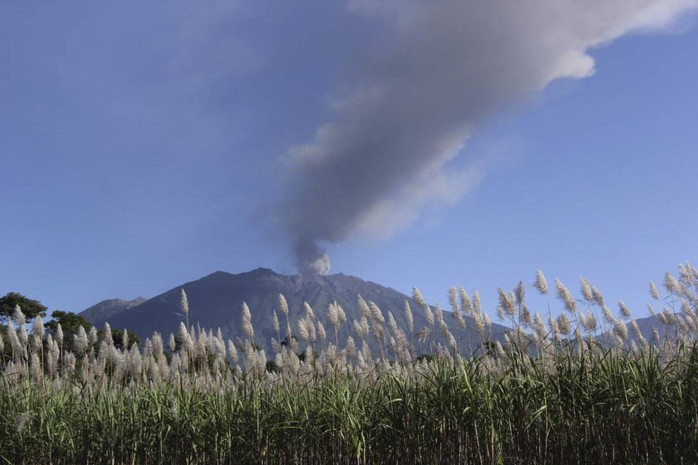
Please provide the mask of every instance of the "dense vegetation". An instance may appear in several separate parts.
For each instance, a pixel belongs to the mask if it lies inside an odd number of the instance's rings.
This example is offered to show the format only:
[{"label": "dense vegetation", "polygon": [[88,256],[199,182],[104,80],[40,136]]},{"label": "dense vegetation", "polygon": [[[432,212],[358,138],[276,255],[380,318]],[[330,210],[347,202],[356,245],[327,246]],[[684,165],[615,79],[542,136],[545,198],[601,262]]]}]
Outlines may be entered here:
[{"label": "dense vegetation", "polygon": [[[617,317],[609,310],[600,292],[583,279],[579,301],[557,280],[554,288],[565,310],[555,318],[528,309],[523,284],[511,292],[500,291],[499,315],[514,327],[503,345],[488,339],[488,323],[476,294],[471,298],[464,290],[451,290],[452,313],[429,307],[416,289],[415,297],[428,321],[424,328],[398,328],[392,314],[360,299],[361,320],[347,323],[342,307],[331,305],[327,310],[331,328],[324,328],[310,307],[294,332],[285,319],[288,309],[281,295],[275,318],[278,336],[274,355],[269,358],[255,341],[249,308],[244,309],[245,340],[223,341],[219,334],[182,325],[177,335],[148,337],[141,349],[127,340],[116,346],[108,326],[102,335],[78,325],[67,352],[65,335],[59,324],[46,331],[40,318],[36,318],[28,332],[21,310],[17,308],[0,344],[0,458],[2,464],[118,464],[445,463],[502,464],[555,463],[698,463],[698,350],[694,344],[698,318],[698,270],[685,264],[678,279],[667,273],[662,297],[653,283],[649,292],[662,308],[656,313],[661,326],[648,341],[622,302]],[[474,325],[480,338],[472,343],[473,353],[458,354],[459,343],[450,335],[444,319],[453,318],[458,326]],[[435,343],[431,354],[416,354],[412,342],[417,337],[427,340],[438,332],[450,345]],[[544,276],[539,271],[534,286],[545,296],[549,291]],[[343,325],[351,326],[353,336],[342,341],[336,336]],[[367,341],[371,337],[381,342],[381,354],[372,354]],[[182,294],[182,314],[186,321],[188,303]],[[404,308],[407,322],[411,322],[413,308]]]}]

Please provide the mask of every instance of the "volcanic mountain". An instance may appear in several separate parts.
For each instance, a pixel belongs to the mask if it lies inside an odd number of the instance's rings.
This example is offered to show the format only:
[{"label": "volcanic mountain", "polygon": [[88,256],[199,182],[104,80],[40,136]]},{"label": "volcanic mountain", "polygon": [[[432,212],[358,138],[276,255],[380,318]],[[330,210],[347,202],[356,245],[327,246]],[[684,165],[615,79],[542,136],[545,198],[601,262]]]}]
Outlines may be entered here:
[{"label": "volcanic mountain", "polygon": [[[305,314],[304,305],[306,301],[312,308],[317,320],[322,322],[331,341],[336,336],[327,319],[327,308],[334,301],[343,307],[348,321],[339,331],[340,345],[353,330],[353,322],[361,319],[358,302],[360,295],[365,301],[377,304],[386,322],[391,312],[399,327],[409,335],[404,303],[409,302],[413,316],[415,333],[427,325],[423,307],[409,297],[391,288],[340,273],[326,276],[298,274],[289,276],[276,273],[269,269],[259,268],[249,272],[234,274],[218,271],[200,279],[177,286],[160,295],[134,306],[124,306],[123,310],[115,312],[94,312],[92,307],[80,314],[99,328],[107,321],[113,328],[133,330],[143,339],[157,331],[166,336],[177,331],[183,319],[180,308],[181,290],[186,290],[190,311],[188,316],[190,325],[216,330],[220,328],[224,338],[234,339],[244,337],[242,322],[242,304],[246,302],[251,311],[255,342],[266,348],[271,347],[272,338],[279,340],[285,337],[286,317],[280,312],[279,293],[288,301],[290,323],[294,335],[298,335],[298,322]],[[444,320],[463,350],[473,349],[477,339],[473,318],[466,318],[466,329],[458,329],[451,312],[444,311]],[[508,328],[493,323],[484,338],[489,339],[500,339]],[[437,326],[432,332],[430,343],[446,343]],[[274,312],[277,312],[282,334],[277,334],[274,325]]]}]

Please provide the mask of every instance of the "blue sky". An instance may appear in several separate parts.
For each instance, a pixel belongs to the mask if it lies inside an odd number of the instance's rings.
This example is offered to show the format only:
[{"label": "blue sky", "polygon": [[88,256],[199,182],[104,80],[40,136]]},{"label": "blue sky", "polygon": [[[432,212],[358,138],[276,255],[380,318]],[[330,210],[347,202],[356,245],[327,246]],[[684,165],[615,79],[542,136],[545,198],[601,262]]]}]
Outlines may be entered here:
[{"label": "blue sky", "polygon": [[[610,300],[624,299],[639,317],[644,315],[648,279],[659,281],[682,261],[698,262],[698,29],[691,1],[668,2],[675,5],[674,12],[651,9],[656,2],[642,1],[649,11],[638,20],[632,3],[619,0],[617,12],[594,14],[584,27],[567,18],[575,16],[575,2],[563,2],[570,10],[550,12],[529,1],[535,27],[506,18],[506,9],[458,12],[488,21],[509,21],[523,45],[506,63],[507,77],[487,71],[491,61],[510,51],[475,26],[458,26],[450,35],[442,13],[449,13],[454,0],[438,0],[433,11],[420,11],[420,1],[393,11],[395,1],[358,0],[329,2],[7,2],[0,4],[0,294],[15,290],[45,303],[51,309],[79,311],[102,299],[149,297],[219,269],[236,273],[264,266],[285,274],[295,273],[300,259],[294,241],[307,241],[332,257],[332,272],[351,274],[408,292],[417,285],[429,300],[445,303],[449,286],[478,289],[492,314],[496,305],[496,287],[513,288],[520,279],[530,284],[538,267],[551,279],[558,276],[576,293],[579,275],[588,277]],[[572,42],[584,56],[573,56],[561,71],[540,54],[542,30],[579,32]],[[361,181],[372,174],[355,169],[356,147],[395,152],[384,174],[391,191]],[[322,180],[302,152],[329,158]],[[389,90],[366,104],[361,93],[378,82]],[[358,217],[333,216],[341,204],[356,209]],[[391,111],[417,115],[408,121],[391,122]],[[317,129],[329,124],[339,135],[323,139]],[[426,117],[434,100],[444,107],[444,113]],[[467,108],[473,96],[491,95],[487,102]],[[447,145],[448,156],[418,151]],[[373,135],[382,135],[380,150],[367,146]],[[372,203],[357,205],[350,202],[368,192]],[[394,160],[415,159],[412,171]],[[329,157],[341,152],[344,159],[335,166]],[[552,58],[567,50],[553,46]],[[400,134],[399,142],[389,143],[391,134]],[[586,55],[594,59],[593,74]]]}]

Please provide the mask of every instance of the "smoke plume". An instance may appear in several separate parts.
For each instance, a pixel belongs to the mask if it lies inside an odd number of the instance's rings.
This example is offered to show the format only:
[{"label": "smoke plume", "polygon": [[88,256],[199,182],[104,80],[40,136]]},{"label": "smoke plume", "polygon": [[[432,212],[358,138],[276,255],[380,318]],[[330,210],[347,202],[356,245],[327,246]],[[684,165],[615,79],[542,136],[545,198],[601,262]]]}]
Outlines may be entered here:
[{"label": "smoke plume", "polygon": [[552,80],[563,78],[584,78],[594,74],[594,61],[588,50],[608,43],[628,33],[651,32],[670,26],[681,14],[696,7],[695,0],[349,0],[348,13],[384,32],[369,54],[353,68],[362,70],[353,83],[338,83],[336,95],[332,95],[332,118],[318,128],[312,140],[290,152],[287,200],[280,209],[301,271],[327,273],[330,261],[319,244],[340,242],[356,233],[388,234],[411,220],[426,204],[456,198],[478,183],[484,174],[478,164],[457,172],[447,162],[456,155],[476,126],[493,113],[545,88]]}]

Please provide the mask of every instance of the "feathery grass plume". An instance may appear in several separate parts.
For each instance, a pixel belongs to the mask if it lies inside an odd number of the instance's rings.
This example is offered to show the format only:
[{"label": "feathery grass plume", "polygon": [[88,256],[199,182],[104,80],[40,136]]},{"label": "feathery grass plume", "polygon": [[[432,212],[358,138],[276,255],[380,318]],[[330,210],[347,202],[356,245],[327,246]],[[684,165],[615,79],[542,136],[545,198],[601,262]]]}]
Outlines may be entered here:
[{"label": "feathery grass plume", "polygon": [[105,322],[104,326],[103,335],[103,340],[107,342],[105,343],[110,347],[113,343],[113,338],[111,328],[108,322]]},{"label": "feathery grass plume", "polygon": [[458,344],[454,336],[449,332],[447,332],[448,340],[448,345],[450,349],[454,355],[457,354],[458,350]]},{"label": "feathery grass plume", "polygon": [[447,340],[448,335],[450,332],[448,328],[448,326],[443,319],[439,321],[439,326],[440,332],[443,338]]},{"label": "feathery grass plume", "polygon": [[534,315],[534,328],[537,334],[540,339],[544,339],[547,335],[547,333],[543,319],[540,313],[537,310]]},{"label": "feathery grass plume", "polygon": [[557,342],[561,339],[561,334],[560,329],[556,320],[550,315],[548,315],[548,324],[550,329],[550,333],[551,333]]},{"label": "feathery grass plume", "polygon": [[191,338],[190,337],[189,333],[186,326],[184,322],[180,322],[179,326],[178,327],[178,338],[180,339],[180,343],[183,348],[186,344],[186,341]]},{"label": "feathery grass plume", "polygon": [[615,318],[609,308],[604,305],[601,307],[604,318],[607,324],[614,325],[616,321]]},{"label": "feathery grass plume", "polygon": [[665,272],[664,286],[670,293],[677,294],[682,294],[682,289],[681,285],[674,276],[667,272],[666,274]]},{"label": "feathery grass plume", "polygon": [[664,315],[664,320],[666,321],[666,325],[674,325],[676,322],[676,316],[672,309],[668,308],[664,308],[662,312],[663,317]]},{"label": "feathery grass plume", "polygon": [[665,326],[671,324],[670,320],[670,316],[669,312],[665,309],[663,311],[656,315],[661,324]]},{"label": "feathery grass plume", "polygon": [[180,307],[181,315],[185,318],[185,322],[188,327],[189,325],[189,317],[188,319],[189,311],[189,304],[187,295],[184,289],[182,288],[180,292]]},{"label": "feathery grass plume", "polygon": [[4,377],[5,379],[12,382],[19,383],[24,379],[26,373],[26,369],[23,363],[16,361],[11,361],[5,366]]},{"label": "feathery grass plume", "polygon": [[254,336],[254,330],[252,324],[252,319],[250,310],[245,301],[242,305],[243,315],[243,330],[249,340],[252,340]]},{"label": "feathery grass plume", "polygon": [[64,365],[63,367],[69,377],[73,376],[75,372],[76,363],[76,359],[75,355],[71,352],[68,352],[64,358]]},{"label": "feathery grass plume", "polygon": [[286,298],[285,298],[283,294],[279,293],[278,296],[278,300],[281,312],[285,314],[286,316],[288,313],[289,309]]},{"label": "feathery grass plume", "polygon": [[360,354],[362,354],[365,362],[373,362],[373,358],[372,353],[367,341],[365,339],[362,343]]},{"label": "feathery grass plume", "polygon": [[316,330],[318,339],[323,343],[327,342],[326,341],[326,332],[324,327],[321,321],[318,321],[316,325]]},{"label": "feathery grass plume", "polygon": [[692,268],[688,262],[684,265],[685,264],[680,264],[678,265],[679,273],[680,280],[685,284],[690,284],[692,281]]},{"label": "feathery grass plume", "polygon": [[440,326],[443,324],[444,320],[443,316],[443,312],[438,303],[436,303],[434,307],[435,323],[436,325]]},{"label": "feathery grass plume", "polygon": [[381,324],[385,323],[385,319],[379,307],[374,303],[375,302],[369,301],[369,306],[370,310],[371,318],[373,321]]},{"label": "feathery grass plume", "polygon": [[367,336],[368,329],[368,325],[367,322],[366,317],[361,316],[362,320],[366,322],[365,329],[366,327],[366,334],[364,334],[364,324],[363,326],[360,321],[353,320],[353,326],[354,332],[360,340]]},{"label": "feathery grass plume", "polygon": [[564,304],[566,310],[570,313],[574,315],[576,312],[576,302],[572,295],[565,285],[558,279],[555,279],[555,285],[557,292],[559,298]]},{"label": "feathery grass plume", "polygon": [[93,326],[92,325],[87,333],[88,337],[88,341],[90,345],[90,346],[94,346],[97,342],[99,337],[98,334],[97,329]]},{"label": "feathery grass plume", "polygon": [[463,287],[459,287],[460,301],[460,308],[463,315],[469,315],[472,311],[472,303],[467,293]]},{"label": "feathery grass plume", "polygon": [[339,313],[336,302],[334,302],[329,305],[327,314],[329,323],[333,327],[335,331],[339,328]]},{"label": "feathery grass plume", "polygon": [[650,295],[653,299],[658,301],[659,299],[659,292],[654,282],[650,280],[649,287],[649,291]]},{"label": "feathery grass plume", "polygon": [[413,298],[418,305],[423,306],[427,305],[425,300],[421,292],[418,288],[414,287],[413,288]]},{"label": "feathery grass plume", "polygon": [[625,303],[622,300],[618,302],[620,314],[625,318],[630,318],[631,316],[631,312],[630,310]]},{"label": "feathery grass plume", "polygon": [[601,308],[605,307],[605,303],[604,298],[602,294],[596,287],[592,287],[592,293],[594,301],[597,305]]},{"label": "feathery grass plume", "polygon": [[461,330],[464,330],[466,326],[466,323],[464,318],[462,314],[461,313],[460,309],[457,309],[459,310],[453,313],[453,317],[456,323],[456,327]]},{"label": "feathery grass plume", "polygon": [[460,311],[457,300],[458,300],[458,292],[456,288],[452,286],[449,290],[449,302],[452,308],[452,311],[454,315],[459,313]]},{"label": "feathery grass plume", "polygon": [[356,368],[358,372],[363,372],[365,371],[367,367],[366,358],[362,350],[358,350],[357,352],[356,359]]},{"label": "feathery grass plume", "polygon": [[42,347],[42,343],[44,336],[44,327],[43,322],[41,317],[36,317],[32,323],[31,336],[31,341],[33,350],[38,350]]},{"label": "feathery grass plume", "polygon": [[430,328],[434,326],[435,321],[433,312],[428,304],[426,304],[425,300],[421,292],[418,288],[414,287],[413,290],[413,298],[422,308],[423,313],[425,317],[427,324]]},{"label": "feathery grass plume", "polygon": [[478,336],[482,337],[484,334],[485,328],[485,324],[481,315],[483,314],[475,312],[472,315],[474,327],[478,335]]},{"label": "feathery grass plume", "polygon": [[519,314],[519,322],[525,327],[530,327],[532,324],[532,320],[530,312],[528,308],[525,304],[520,305]]},{"label": "feathery grass plume", "polygon": [[586,317],[584,321],[584,327],[585,331],[592,333],[594,333],[597,329],[598,325],[596,317],[596,314],[590,310],[586,313]]},{"label": "feathery grass plume", "polygon": [[12,325],[8,325],[5,329],[9,340],[11,349],[15,357],[19,357],[24,351],[24,347],[19,338],[17,332]]},{"label": "feathery grass plume", "polygon": [[636,320],[632,319],[630,322],[631,329],[636,338],[639,340],[643,338],[643,335]]},{"label": "feathery grass plume", "polygon": [[587,345],[581,333],[579,326],[576,326],[574,330],[574,341],[576,342],[578,350],[582,350],[587,347],[585,346]]},{"label": "feathery grass plume", "polygon": [[506,359],[507,355],[500,341],[498,340],[496,341],[495,342],[495,352],[498,358],[501,359]]},{"label": "feathery grass plume", "polygon": [[232,340],[228,339],[227,344],[228,354],[233,361],[233,362],[237,363],[238,359],[239,358],[237,349],[235,345]]},{"label": "feathery grass plume", "polygon": [[396,321],[392,312],[388,310],[388,327],[390,331],[393,335],[397,335],[399,331],[399,329]]},{"label": "feathery grass plume", "polygon": [[21,325],[18,327],[17,334],[18,338],[23,347],[26,347],[28,340],[28,336],[27,334],[25,325]]},{"label": "feathery grass plume", "polygon": [[581,289],[581,293],[584,300],[588,303],[594,302],[592,287],[589,282],[587,278],[583,277],[580,277]]},{"label": "feathery grass plume", "polygon": [[312,331],[308,323],[312,324],[312,321],[306,318],[302,318],[298,323],[298,332],[301,338],[307,343],[311,338]]},{"label": "feathery grass plume", "polygon": [[687,266],[689,267],[692,277],[694,284],[698,283],[698,270],[687,262]]},{"label": "feathery grass plume", "polygon": [[647,307],[648,311],[652,316],[656,316],[656,311],[651,303],[647,303]]},{"label": "feathery grass plume", "polygon": [[87,335],[83,327],[79,325],[77,334],[74,335],[73,348],[77,353],[81,353],[85,351],[88,345],[88,340]]},{"label": "feathery grass plume", "polygon": [[623,321],[621,320],[616,320],[616,322],[614,326],[614,332],[623,344],[627,341],[628,336],[628,332],[627,327]]},{"label": "feathery grass plume", "polygon": [[31,333],[33,336],[37,336],[39,339],[43,339],[44,335],[44,326],[43,321],[41,317],[38,317],[33,320],[32,326]]},{"label": "feathery grass plume", "polygon": [[16,304],[14,308],[13,315],[12,313],[11,319],[16,325],[21,326],[25,325],[26,324],[26,320],[25,316],[22,311],[20,305]]},{"label": "feathery grass plume", "polygon": [[336,303],[336,307],[338,311],[339,318],[340,324],[346,324],[347,322],[347,317],[345,312],[343,308],[340,304]]},{"label": "feathery grass plume", "polygon": [[533,285],[541,294],[545,295],[549,292],[548,288],[548,284],[544,274],[539,268],[536,272],[536,278]]},{"label": "feathery grass plume", "polygon": [[514,317],[516,309],[513,301],[511,298],[511,296],[506,293],[499,287],[497,290],[499,297],[499,302],[501,307],[511,319]]},{"label": "feathery grass plume", "polygon": [[304,302],[303,305],[305,313],[307,318],[311,320],[315,320],[315,316],[314,311],[313,311],[311,306],[306,302]]},{"label": "feathery grass plume", "polygon": [[653,331],[652,340],[653,342],[658,344],[660,341],[660,334],[657,327],[655,326],[653,326]]},{"label": "feathery grass plume", "polygon": [[47,358],[47,370],[50,378],[53,379],[57,375],[57,371],[59,363],[60,355],[60,349],[58,343],[53,339],[49,333],[47,340],[47,344],[49,349],[49,355]]},{"label": "feathery grass plume", "polygon": [[352,336],[348,336],[345,349],[348,356],[352,361],[356,356],[356,345],[354,340]]},{"label": "feathery grass plume", "polygon": [[59,345],[63,345],[64,335],[63,330],[61,324],[57,322],[55,333],[55,338]]},{"label": "feathery grass plume", "polygon": [[525,287],[523,281],[519,281],[519,282],[513,293],[515,302],[518,305],[523,305],[525,301]]},{"label": "feathery grass plume", "polygon": [[692,310],[690,304],[689,306],[688,300],[684,297],[681,298],[681,302],[680,309],[681,307],[681,312],[686,314],[690,314]]},{"label": "feathery grass plume", "polygon": [[409,301],[405,300],[405,307],[404,305],[405,313],[405,317],[410,334],[414,334],[414,324],[413,315]]},{"label": "feathery grass plume", "polygon": [[279,337],[280,333],[280,326],[278,316],[276,310],[273,310],[273,326],[274,330],[277,334],[277,337]]},{"label": "feathery grass plume", "polygon": [[482,313],[480,296],[478,291],[476,289],[473,293],[473,297],[472,301],[473,307],[473,313],[477,313],[478,314]]},{"label": "feathery grass plume", "polygon": [[560,332],[564,335],[569,335],[569,334],[571,330],[571,324],[566,314],[562,313],[561,313],[557,319],[557,326]]},{"label": "feathery grass plume", "polygon": [[491,328],[492,323],[490,318],[488,314],[487,313],[483,313],[482,315],[482,319],[486,329],[488,332]]},{"label": "feathery grass plume", "polygon": [[361,316],[366,318],[369,319],[371,318],[371,312],[369,307],[367,303],[360,294],[358,297],[358,303],[359,311]]},{"label": "feathery grass plume", "polygon": [[152,348],[154,357],[158,359],[164,356],[164,346],[162,337],[159,332],[154,332],[152,339]]},{"label": "feathery grass plume", "polygon": [[176,340],[174,334],[171,333],[169,336],[168,341],[168,348],[171,353],[172,353],[175,351],[176,347]]}]

